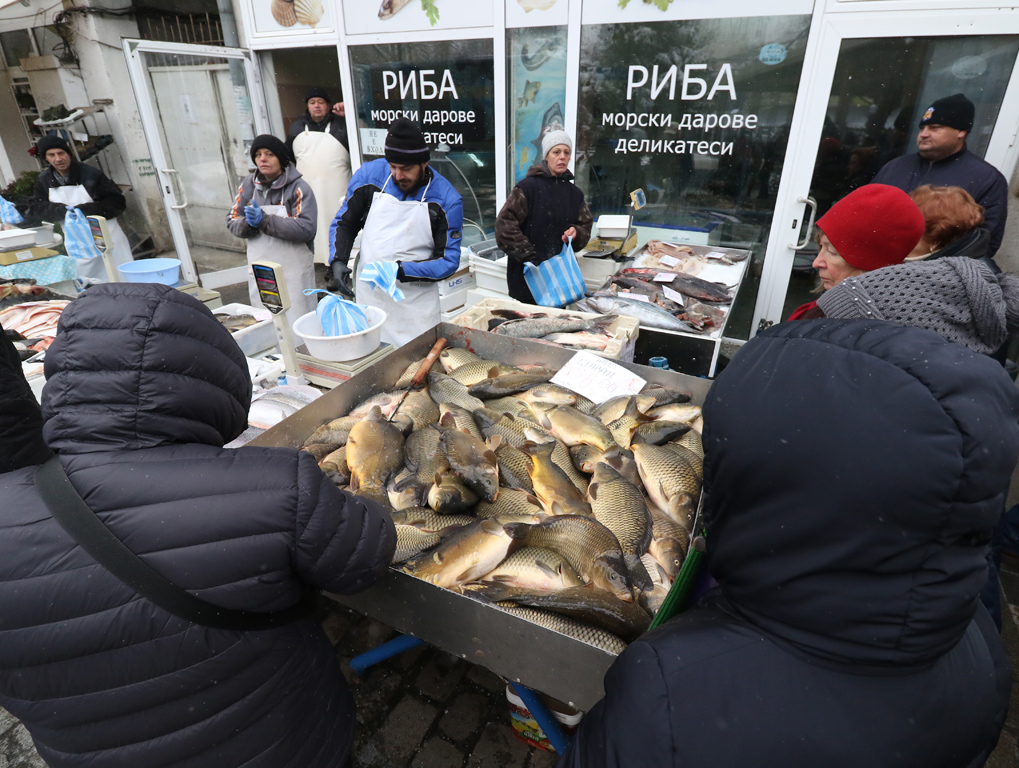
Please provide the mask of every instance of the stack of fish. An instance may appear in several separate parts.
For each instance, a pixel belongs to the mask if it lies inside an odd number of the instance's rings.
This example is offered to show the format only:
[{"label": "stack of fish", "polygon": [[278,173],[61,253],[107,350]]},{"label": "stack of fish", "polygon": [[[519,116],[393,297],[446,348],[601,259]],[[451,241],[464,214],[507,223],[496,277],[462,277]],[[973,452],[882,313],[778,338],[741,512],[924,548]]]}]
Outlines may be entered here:
[{"label": "stack of fish", "polygon": [[554,314],[543,312],[530,313],[517,310],[499,308],[491,311],[492,317],[488,322],[487,330],[514,338],[525,338],[579,350],[605,351],[614,337],[609,328],[617,315],[609,313],[604,317],[592,319],[575,314],[558,311]]},{"label": "stack of fish", "polygon": [[456,348],[446,348],[428,374],[425,389],[404,391],[423,361],[410,365],[392,391],[375,395],[312,433],[303,447],[337,485],[390,507],[398,530],[395,560],[405,572],[434,584],[485,600],[520,616],[615,653],[646,629],[684,561],[701,486],[700,410],[685,393],[651,385],[638,395],[614,398],[599,405],[548,380],[557,372],[540,366],[517,368]]}]

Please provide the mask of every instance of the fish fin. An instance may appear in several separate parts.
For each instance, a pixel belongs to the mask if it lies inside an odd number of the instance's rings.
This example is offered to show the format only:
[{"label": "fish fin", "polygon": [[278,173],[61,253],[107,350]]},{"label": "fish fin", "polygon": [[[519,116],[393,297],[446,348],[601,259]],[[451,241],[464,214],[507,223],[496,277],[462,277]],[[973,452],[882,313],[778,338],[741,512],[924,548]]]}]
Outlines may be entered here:
[{"label": "fish fin", "polygon": [[351,473],[351,478],[349,486],[351,493],[355,493],[359,490],[360,486],[358,475],[355,473]]},{"label": "fish fin", "polygon": [[447,411],[440,419],[438,423],[440,428],[449,429],[456,429],[455,414],[451,411]]},{"label": "fish fin", "polygon": [[562,569],[561,565],[558,567],[553,567],[541,560],[535,560],[535,566],[547,575],[554,578],[562,576]]},{"label": "fish fin", "polygon": [[630,443],[631,441],[631,446],[637,444],[643,444],[648,442],[644,436],[635,429],[631,434]]},{"label": "fish fin", "polygon": [[494,466],[498,467],[498,461],[494,451],[490,450],[484,451],[483,457],[488,463]]},{"label": "fish fin", "polygon": [[591,501],[597,501],[597,492],[599,485],[597,482],[589,484],[588,489],[588,495]]},{"label": "fish fin", "polygon": [[527,496],[527,501],[531,504],[542,509],[544,509],[540,501],[537,497],[532,494],[528,493]]},{"label": "fish fin", "polygon": [[550,511],[552,515],[559,516],[567,515],[571,513],[566,510],[559,501],[553,501],[550,505]]},{"label": "fish fin", "polygon": [[597,332],[604,335],[608,335],[609,326],[617,319],[617,314],[607,314],[594,321],[594,325]]},{"label": "fish fin", "polygon": [[491,309],[491,314],[508,319],[518,319],[528,317],[530,314],[510,309]]},{"label": "fish fin", "polygon": [[496,378],[500,375],[499,371],[498,366],[492,366],[489,370],[487,374],[487,378],[492,379]]},{"label": "fish fin", "polygon": [[489,437],[485,441],[491,451],[496,451],[503,443],[503,439],[501,435],[494,435]]},{"label": "fish fin", "polygon": [[532,525],[528,523],[508,523],[502,526],[506,533],[515,540],[522,541],[528,537]]}]

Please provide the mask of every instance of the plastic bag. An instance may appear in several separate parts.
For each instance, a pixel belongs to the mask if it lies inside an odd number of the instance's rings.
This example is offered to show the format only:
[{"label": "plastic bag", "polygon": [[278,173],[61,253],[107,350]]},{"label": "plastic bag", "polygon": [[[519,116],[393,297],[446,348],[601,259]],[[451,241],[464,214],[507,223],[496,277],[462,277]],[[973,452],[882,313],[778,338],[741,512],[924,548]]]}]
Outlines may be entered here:
[{"label": "plastic bag", "polygon": [[0,224],[6,224],[15,225],[23,222],[23,218],[13,203],[0,196]]},{"label": "plastic bag", "polygon": [[316,307],[316,313],[325,336],[336,336],[347,335],[366,330],[370,325],[370,321],[364,309],[360,306],[321,289],[306,289],[302,292],[306,295],[318,293],[327,294],[318,303]]},{"label": "plastic bag", "polygon": [[524,273],[525,281],[537,305],[549,307],[563,307],[583,297],[586,292],[586,286],[572,247],[572,236],[559,254],[537,265],[529,263],[524,263]]},{"label": "plastic bag", "polygon": [[393,300],[398,302],[405,299],[405,294],[397,285],[397,277],[400,267],[394,262],[372,262],[363,268],[359,276],[359,281],[371,284],[387,293]]},{"label": "plastic bag", "polygon": [[64,221],[64,245],[67,255],[77,259],[87,259],[102,255],[96,245],[86,216],[80,209],[69,206]]}]

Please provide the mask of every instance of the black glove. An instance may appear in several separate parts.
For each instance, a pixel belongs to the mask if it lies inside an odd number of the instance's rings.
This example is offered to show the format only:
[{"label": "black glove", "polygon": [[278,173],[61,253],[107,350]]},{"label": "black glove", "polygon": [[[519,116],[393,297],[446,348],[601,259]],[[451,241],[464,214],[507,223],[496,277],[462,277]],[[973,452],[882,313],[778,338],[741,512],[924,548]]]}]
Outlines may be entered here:
[{"label": "black glove", "polygon": [[327,280],[326,289],[332,292],[337,292],[353,301],[354,299],[354,293],[352,289],[351,276],[351,272],[347,265],[335,259],[331,265],[331,278]]}]

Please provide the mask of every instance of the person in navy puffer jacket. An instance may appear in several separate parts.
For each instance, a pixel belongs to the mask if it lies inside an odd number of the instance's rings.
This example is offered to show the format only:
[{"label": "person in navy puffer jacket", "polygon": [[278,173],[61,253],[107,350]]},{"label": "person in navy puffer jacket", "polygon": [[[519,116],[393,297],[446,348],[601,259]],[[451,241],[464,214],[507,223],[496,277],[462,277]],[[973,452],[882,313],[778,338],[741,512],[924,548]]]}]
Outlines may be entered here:
[{"label": "person in navy puffer jacket", "polygon": [[585,717],[559,768],[809,766],[829,768],[981,768],[997,741],[1008,708],[1011,674],[1003,645],[978,596],[987,576],[984,549],[1001,511],[1019,448],[1019,391],[998,363],[926,330],[870,320],[820,320],[774,326],[748,342],[712,386],[704,406],[706,563],[719,585],[696,605],[630,645],[605,675],[605,697]]},{"label": "person in navy puffer jacket", "polygon": [[[340,491],[323,474],[310,454],[279,448],[222,448],[245,428],[252,390],[245,358],[228,332],[202,303],[165,285],[113,283],[90,288],[63,311],[55,341],[46,354],[42,433],[76,489],[102,522],[143,561],[191,594],[226,608],[270,613],[295,605],[308,585],[340,593],[363,591],[386,569],[396,542],[391,517],[372,502]],[[320,624],[310,616],[270,630],[236,631],[199,626],[157,607],[97,564],[54,520],[34,486],[34,465],[0,474],[0,705],[24,723],[44,760],[53,768],[153,768],[160,765],[194,768],[337,768],[349,764],[355,707],[331,645]]]}]

